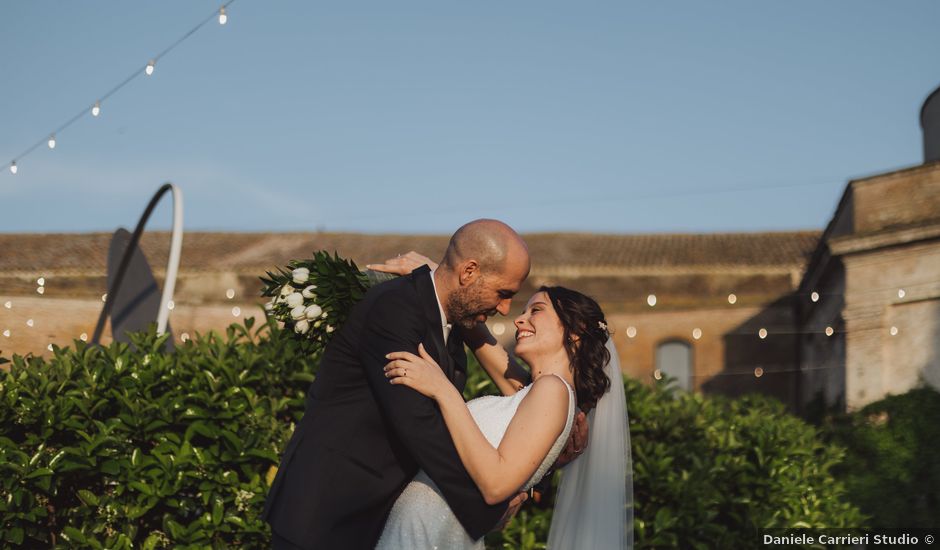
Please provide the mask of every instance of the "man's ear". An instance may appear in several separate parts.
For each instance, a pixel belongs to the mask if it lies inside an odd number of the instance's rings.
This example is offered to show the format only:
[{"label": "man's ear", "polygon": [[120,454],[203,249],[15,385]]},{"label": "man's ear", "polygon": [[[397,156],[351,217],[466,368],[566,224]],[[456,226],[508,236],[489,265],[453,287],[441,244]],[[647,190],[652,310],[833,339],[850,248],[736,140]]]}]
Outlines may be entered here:
[{"label": "man's ear", "polygon": [[460,286],[466,286],[472,284],[480,277],[480,267],[478,262],[472,258],[461,263],[458,271]]}]

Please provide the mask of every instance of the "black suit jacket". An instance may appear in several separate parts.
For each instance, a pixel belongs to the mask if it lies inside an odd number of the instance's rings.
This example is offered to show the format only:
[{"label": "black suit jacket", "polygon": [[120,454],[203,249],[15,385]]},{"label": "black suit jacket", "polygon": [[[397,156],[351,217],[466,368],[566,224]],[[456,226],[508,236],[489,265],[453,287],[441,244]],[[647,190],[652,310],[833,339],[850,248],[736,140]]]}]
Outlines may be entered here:
[{"label": "black suit jacket", "polygon": [[277,475],[266,499],[265,518],[278,535],[305,549],[371,549],[375,546],[394,501],[420,468],[429,474],[470,536],[477,539],[493,528],[507,508],[506,503],[488,506],[461,462],[436,403],[406,386],[390,384],[384,375],[385,355],[396,350],[416,353],[421,342],[460,391],[466,383],[466,358],[459,329],[455,327],[445,348],[441,328],[440,314],[428,267],[424,266],[411,274],[376,286],[354,307],[344,326],[337,331],[324,353],[316,379],[310,387],[305,413],[285,450]]}]

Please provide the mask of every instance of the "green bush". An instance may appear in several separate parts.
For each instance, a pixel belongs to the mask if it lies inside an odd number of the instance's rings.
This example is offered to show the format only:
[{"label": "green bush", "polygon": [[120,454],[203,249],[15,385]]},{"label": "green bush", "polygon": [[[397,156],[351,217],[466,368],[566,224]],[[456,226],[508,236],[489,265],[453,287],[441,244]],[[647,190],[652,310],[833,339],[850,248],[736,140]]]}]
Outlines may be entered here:
[{"label": "green bush", "polygon": [[919,388],[898,396],[891,396],[867,406],[856,413],[831,417],[826,424],[827,435],[834,441],[848,449],[847,459],[836,471],[837,476],[844,481],[851,499],[867,514],[872,515],[871,527],[940,527],[940,447],[936,446],[940,438],[940,393],[930,388]]},{"label": "green bush", "polygon": [[129,548],[267,546],[271,537],[267,526],[259,517],[268,485],[268,477],[291,430],[291,422],[302,415],[304,394],[312,377],[314,363],[296,342],[268,323],[253,333],[250,319],[244,326],[232,325],[224,337],[211,333],[179,345],[175,353],[161,353],[166,336],[157,337],[154,331],[135,335],[132,346],[117,343],[103,348],[75,341],[74,348],[56,348],[51,359],[14,356],[9,373],[0,371],[0,542],[31,547]]},{"label": "green bush", "polygon": [[[634,469],[635,541],[636,548],[747,548],[760,546],[756,529],[772,527],[859,527],[865,522],[858,509],[846,500],[844,486],[833,477],[832,470],[844,457],[841,448],[824,442],[815,428],[786,412],[782,404],[768,397],[750,396],[735,400],[682,393],[661,384],[651,388],[629,378],[624,380],[630,420]],[[487,536],[488,547],[511,548],[544,548],[551,519],[551,500],[542,508],[527,505],[528,513],[511,522],[504,531]],[[485,391],[490,387],[479,381]]]},{"label": "green bush", "polygon": [[[224,337],[211,333],[182,344],[171,355],[161,352],[164,340],[152,332],[136,335],[133,347],[117,343],[103,349],[76,341],[73,348],[56,348],[52,359],[14,356],[9,373],[0,371],[0,542],[35,547],[153,548],[168,547],[268,547],[270,534],[260,515],[273,471],[295,421],[302,415],[306,390],[315,373],[317,359],[310,348],[270,322],[254,330],[250,323],[231,326]],[[864,521],[830,471],[843,457],[838,447],[823,443],[814,428],[785,413],[782,405],[765,398],[724,399],[676,393],[662,386],[650,388],[628,378],[625,383],[631,418],[637,547],[754,547],[758,526],[859,526]],[[528,504],[505,529],[486,538],[489,547],[544,548],[551,517],[550,508]],[[471,366],[466,397],[495,392],[494,386],[477,367]]]}]

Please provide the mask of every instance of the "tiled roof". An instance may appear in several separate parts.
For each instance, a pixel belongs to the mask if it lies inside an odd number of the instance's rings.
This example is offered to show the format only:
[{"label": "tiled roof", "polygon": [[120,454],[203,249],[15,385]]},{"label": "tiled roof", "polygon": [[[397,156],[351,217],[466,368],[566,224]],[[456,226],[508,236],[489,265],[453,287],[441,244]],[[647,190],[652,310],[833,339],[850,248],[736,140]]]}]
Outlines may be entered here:
[{"label": "tiled roof", "polygon": [[[802,268],[818,242],[820,231],[758,233],[622,235],[581,233],[545,233],[524,235],[533,260],[533,271],[557,267],[640,269],[690,268],[694,269],[748,267]],[[315,250],[335,251],[361,265],[382,260],[413,249],[436,259],[441,256],[448,240],[447,236],[415,235],[378,235],[343,233],[221,233],[193,232],[184,235],[181,269],[189,271],[257,271],[285,264],[288,260],[307,257]],[[0,234],[0,273],[52,271],[63,274],[105,273],[110,233],[82,234]],[[166,265],[170,238],[168,232],[156,232],[143,235],[142,247],[152,267],[158,271]]]}]

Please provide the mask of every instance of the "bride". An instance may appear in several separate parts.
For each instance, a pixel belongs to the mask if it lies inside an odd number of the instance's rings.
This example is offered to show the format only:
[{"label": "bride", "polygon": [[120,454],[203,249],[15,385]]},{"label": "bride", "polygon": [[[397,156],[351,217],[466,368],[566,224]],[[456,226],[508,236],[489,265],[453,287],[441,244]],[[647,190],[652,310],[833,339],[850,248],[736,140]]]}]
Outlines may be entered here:
[{"label": "bride", "polygon": [[[632,548],[632,486],[629,460],[629,434],[619,362],[601,309],[592,298],[563,287],[542,287],[530,298],[522,314],[515,319],[515,354],[531,368],[531,383],[525,384],[530,375],[514,362],[481,322],[469,340],[475,356],[504,396],[483,396],[467,403],[421,345],[418,356],[407,352],[390,353],[385,371],[390,383],[405,385],[436,401],[464,466],[488,503],[499,503],[521,491],[528,491],[546,475],[567,441],[577,408],[589,413],[589,443],[583,456],[564,469],[549,536],[547,548]],[[396,500],[376,548],[381,549],[430,548],[483,548],[483,540],[471,540],[431,479],[421,470]],[[393,272],[409,272],[419,263],[433,263],[422,256],[413,253],[373,268]]]}]

